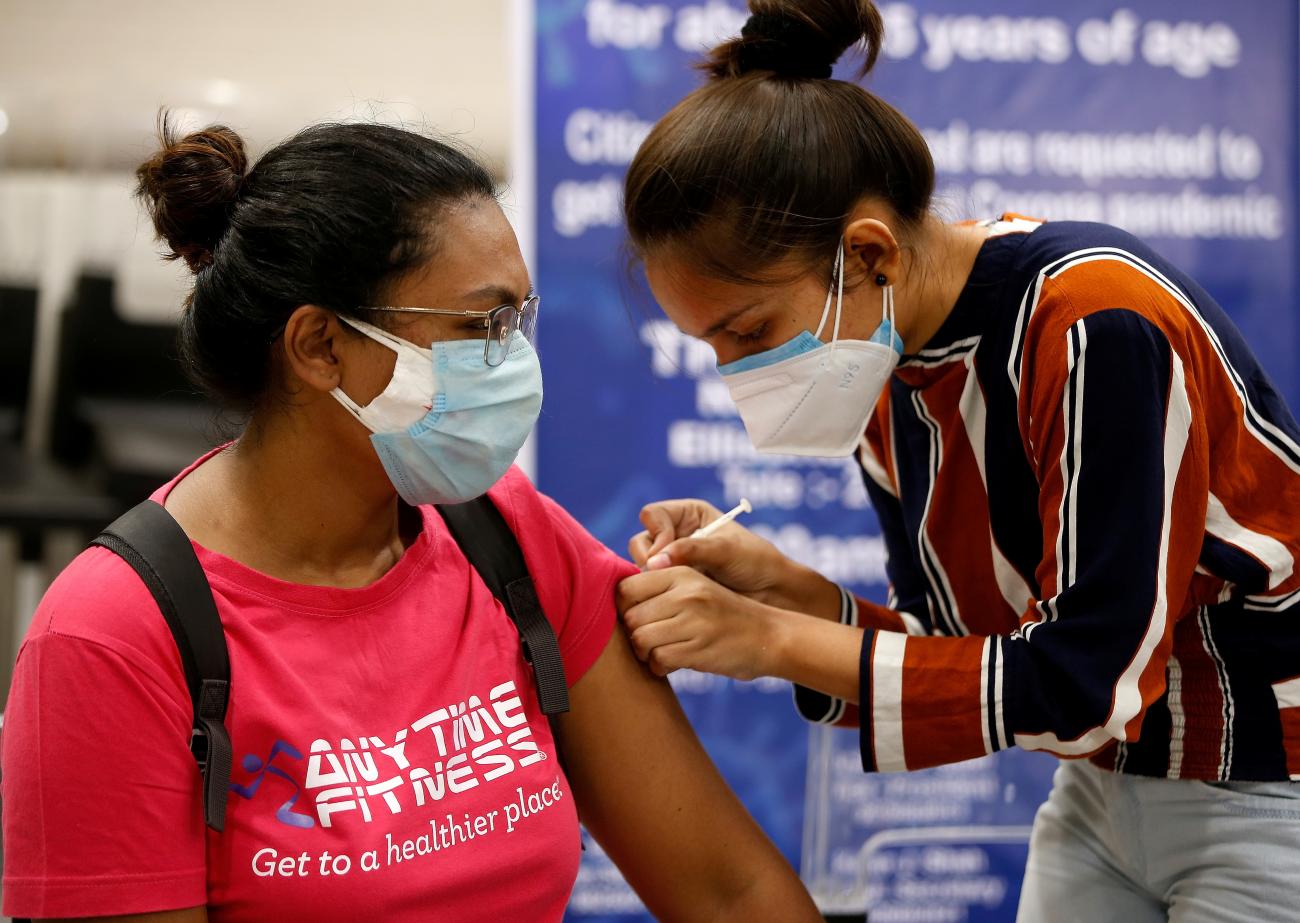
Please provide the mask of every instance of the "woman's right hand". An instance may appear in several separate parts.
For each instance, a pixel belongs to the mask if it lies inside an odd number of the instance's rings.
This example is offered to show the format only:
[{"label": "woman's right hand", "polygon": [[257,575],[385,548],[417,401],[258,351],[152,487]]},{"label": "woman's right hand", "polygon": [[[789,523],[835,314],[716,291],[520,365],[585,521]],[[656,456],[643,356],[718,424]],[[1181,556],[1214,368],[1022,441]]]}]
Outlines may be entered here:
[{"label": "woman's right hand", "polygon": [[839,617],[840,597],[838,587],[816,572],[791,560],[772,544],[735,522],[729,523],[705,538],[691,538],[695,531],[721,517],[722,512],[706,501],[695,499],[677,499],[652,503],[641,509],[640,520],[646,529],[629,540],[629,552],[636,564],[646,571],[675,566],[689,566],[735,592],[769,605],[834,619]]}]

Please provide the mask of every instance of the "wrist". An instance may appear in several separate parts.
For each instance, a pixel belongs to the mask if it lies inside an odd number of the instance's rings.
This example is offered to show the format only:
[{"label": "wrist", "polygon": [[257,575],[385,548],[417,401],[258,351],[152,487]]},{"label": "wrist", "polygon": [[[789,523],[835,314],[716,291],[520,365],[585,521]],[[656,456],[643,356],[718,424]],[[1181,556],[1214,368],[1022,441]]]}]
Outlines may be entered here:
[{"label": "wrist", "polygon": [[860,662],[865,630],[849,624],[835,624],[833,619],[821,619],[790,611],[773,609],[769,620],[763,673],[853,704],[859,702]]},{"label": "wrist", "polygon": [[812,568],[790,562],[789,573],[783,582],[785,589],[781,599],[773,604],[780,607],[831,621],[840,621],[842,599],[839,586]]},{"label": "wrist", "polygon": [[762,641],[758,648],[762,653],[758,673],[763,676],[786,678],[790,668],[791,653],[796,643],[796,632],[794,623],[804,618],[800,613],[777,607],[764,605],[761,612]]}]

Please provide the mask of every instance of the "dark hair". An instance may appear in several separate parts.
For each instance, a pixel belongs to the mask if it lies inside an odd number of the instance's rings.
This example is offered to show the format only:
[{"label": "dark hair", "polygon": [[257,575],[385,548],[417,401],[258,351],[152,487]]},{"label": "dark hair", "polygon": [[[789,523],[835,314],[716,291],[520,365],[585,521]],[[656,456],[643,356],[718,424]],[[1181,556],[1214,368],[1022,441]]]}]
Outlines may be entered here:
[{"label": "dark hair", "polygon": [[437,242],[433,220],[446,208],[469,199],[496,195],[491,176],[474,159],[445,143],[410,131],[378,124],[329,123],[312,126],[272,148],[248,171],[243,139],[228,127],[215,126],[177,138],[165,115],[160,122],[161,149],[137,169],[138,190],[172,259],[183,258],[197,277],[179,329],[179,351],[189,377],[227,408],[248,413],[270,390],[270,343],[297,307],[313,303],[350,316],[360,306],[378,303],[388,283],[432,256]]},{"label": "dark hair", "polygon": [[863,197],[878,197],[888,203],[904,226],[915,226],[926,216],[934,186],[934,164],[922,135],[901,113],[857,84],[825,78],[832,64],[851,46],[862,42],[864,60],[858,76],[865,76],[875,62],[883,40],[883,22],[871,0],[750,0],[751,18],[741,36],[714,48],[702,65],[711,80],[687,96],[655,125],[630,165],[625,184],[625,217],[636,256],[667,245],[708,275],[740,283],[766,279],[773,263],[792,256],[804,267],[833,258],[847,216]]}]

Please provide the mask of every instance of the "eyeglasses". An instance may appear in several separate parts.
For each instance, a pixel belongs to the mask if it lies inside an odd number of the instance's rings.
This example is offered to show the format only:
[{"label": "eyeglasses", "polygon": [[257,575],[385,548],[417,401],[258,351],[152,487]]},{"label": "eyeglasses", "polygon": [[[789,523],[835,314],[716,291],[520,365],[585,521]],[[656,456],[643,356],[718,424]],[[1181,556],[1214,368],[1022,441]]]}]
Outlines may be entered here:
[{"label": "eyeglasses", "polygon": [[402,306],[369,306],[361,310],[424,314],[483,319],[483,327],[487,332],[483,361],[490,367],[498,367],[506,360],[514,333],[518,330],[531,344],[535,332],[540,298],[537,294],[530,294],[520,306],[505,304],[487,311],[475,311]]}]

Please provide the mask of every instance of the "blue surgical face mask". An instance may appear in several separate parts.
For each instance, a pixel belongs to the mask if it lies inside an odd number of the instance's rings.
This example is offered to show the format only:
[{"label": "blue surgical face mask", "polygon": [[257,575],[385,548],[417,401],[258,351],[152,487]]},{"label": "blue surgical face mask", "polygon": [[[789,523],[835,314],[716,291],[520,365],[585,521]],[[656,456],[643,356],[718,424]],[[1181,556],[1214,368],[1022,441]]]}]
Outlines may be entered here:
[{"label": "blue surgical face mask", "polygon": [[506,360],[497,367],[486,366],[482,339],[441,341],[423,349],[365,322],[348,318],[344,322],[398,353],[393,375],[383,392],[362,408],[338,387],[331,394],[372,432],[371,440],[388,476],[402,499],[413,505],[467,502],[485,493],[508,470],[538,418],[542,400],[542,380],[539,359],[526,338],[516,331]]}]

